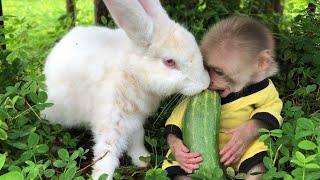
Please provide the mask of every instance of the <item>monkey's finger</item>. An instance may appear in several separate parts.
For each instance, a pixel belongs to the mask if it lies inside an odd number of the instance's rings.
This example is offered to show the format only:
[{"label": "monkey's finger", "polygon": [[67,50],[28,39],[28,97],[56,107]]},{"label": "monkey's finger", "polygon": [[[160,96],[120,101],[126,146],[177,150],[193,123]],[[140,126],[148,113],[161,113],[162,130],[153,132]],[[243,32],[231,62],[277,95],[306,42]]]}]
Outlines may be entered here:
[{"label": "monkey's finger", "polygon": [[191,152],[193,153],[188,153],[187,156],[187,158],[196,158],[202,156],[200,154],[196,152]]},{"label": "monkey's finger", "polygon": [[235,141],[233,137],[223,148],[220,152],[219,155],[220,153],[220,157],[221,156],[227,152],[229,151],[229,149],[233,147],[235,143]]},{"label": "monkey's finger", "polygon": [[190,158],[186,160],[187,163],[192,164],[198,164],[199,165],[202,161],[203,159],[200,157],[196,157],[198,158]]},{"label": "monkey's finger", "polygon": [[189,170],[186,172],[191,173],[192,173],[192,171],[199,168],[199,165],[197,164],[190,164],[185,161],[183,161],[181,165],[187,170]]},{"label": "monkey's finger", "polygon": [[235,156],[231,156],[224,164],[226,166],[228,166],[232,164],[233,163],[235,163],[236,157]]},{"label": "monkey's finger", "polygon": [[244,153],[244,147],[242,147],[240,146],[239,148],[235,149],[234,153],[233,151],[233,155],[234,159],[233,162],[230,163],[235,163],[239,161]]},{"label": "monkey's finger", "polygon": [[191,173],[194,169],[195,170],[199,168],[199,164],[185,164],[186,167],[191,170]]},{"label": "monkey's finger", "polygon": [[229,146],[229,148],[224,151],[221,156],[222,156],[221,158],[221,162],[226,162],[232,155],[233,157],[236,152],[237,154],[237,150],[238,152],[240,146],[238,145],[240,144],[234,143],[233,144]]},{"label": "monkey's finger", "polygon": [[181,145],[180,149],[184,152],[187,153],[189,152],[189,150],[185,145]]},{"label": "monkey's finger", "polygon": [[229,160],[230,161],[225,162],[228,163],[228,165],[238,162],[241,158],[241,157],[243,154],[241,148],[238,148],[238,151],[234,152],[233,155]]},{"label": "monkey's finger", "polygon": [[181,164],[180,163],[180,167],[187,173],[192,173],[192,170],[188,168]]},{"label": "monkey's finger", "polygon": [[228,151],[224,154],[223,154],[220,160],[221,163],[225,163],[232,155],[233,154],[229,151]]},{"label": "monkey's finger", "polygon": [[232,134],[240,129],[237,127],[235,128],[234,128],[224,131],[225,134]]}]

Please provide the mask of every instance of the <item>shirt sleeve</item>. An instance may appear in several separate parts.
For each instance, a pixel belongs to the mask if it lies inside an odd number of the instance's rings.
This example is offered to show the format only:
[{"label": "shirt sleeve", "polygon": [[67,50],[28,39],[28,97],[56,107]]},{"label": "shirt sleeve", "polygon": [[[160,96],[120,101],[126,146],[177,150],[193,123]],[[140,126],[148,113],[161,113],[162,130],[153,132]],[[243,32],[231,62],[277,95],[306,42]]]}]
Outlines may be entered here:
[{"label": "shirt sleeve", "polygon": [[182,139],[182,123],[184,116],[185,111],[189,100],[188,99],[184,99],[179,105],[175,107],[172,113],[166,122],[165,127],[164,133],[165,139],[169,134],[173,134],[175,135],[179,138]]},{"label": "shirt sleeve", "polygon": [[259,120],[264,122],[269,130],[281,128],[280,127],[282,124],[283,120],[280,114],[282,109],[283,104],[275,87],[271,80],[269,80],[269,85],[263,90],[262,94],[264,98],[261,98],[258,103],[255,104],[255,109],[251,115],[251,119]]}]

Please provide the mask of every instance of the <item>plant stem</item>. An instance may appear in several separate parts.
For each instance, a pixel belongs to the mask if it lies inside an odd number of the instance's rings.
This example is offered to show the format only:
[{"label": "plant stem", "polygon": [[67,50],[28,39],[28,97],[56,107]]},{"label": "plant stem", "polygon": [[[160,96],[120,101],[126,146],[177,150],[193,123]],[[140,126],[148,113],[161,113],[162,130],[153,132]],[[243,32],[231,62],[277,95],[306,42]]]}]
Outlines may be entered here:
[{"label": "plant stem", "polygon": [[81,172],[88,168],[92,166],[97,162],[105,157],[110,151],[109,150],[105,152],[105,154],[94,161],[90,164],[81,169],[77,171],[78,172],[76,173]]},{"label": "plant stem", "polygon": [[275,156],[273,160],[273,165],[275,165],[276,160],[279,154],[279,152],[282,146],[282,143],[277,149]]}]

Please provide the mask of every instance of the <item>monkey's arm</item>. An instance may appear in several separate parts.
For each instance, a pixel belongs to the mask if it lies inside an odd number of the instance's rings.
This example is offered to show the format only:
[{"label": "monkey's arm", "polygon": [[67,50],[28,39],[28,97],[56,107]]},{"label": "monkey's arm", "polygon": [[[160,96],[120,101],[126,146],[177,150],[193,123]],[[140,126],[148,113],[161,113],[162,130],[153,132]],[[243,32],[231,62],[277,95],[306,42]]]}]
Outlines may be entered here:
[{"label": "monkey's arm", "polygon": [[282,124],[282,118],[280,114],[282,109],[283,104],[276,89],[271,80],[269,80],[269,85],[264,91],[265,98],[261,98],[260,101],[255,104],[255,109],[252,113],[251,115],[251,119],[256,120],[258,121],[254,124],[259,128],[262,128],[260,127],[266,128],[270,130],[279,128]]},{"label": "monkey's arm", "polygon": [[256,128],[261,128],[274,129],[279,128],[282,123],[282,118],[280,114],[282,107],[282,102],[279,97],[278,93],[270,79],[269,81],[269,85],[265,88],[252,96],[256,101],[255,105],[255,109],[250,116],[250,119],[240,126],[229,130],[224,133],[232,136],[231,140],[226,144],[220,152],[221,157],[220,162],[227,166],[233,163],[238,162],[243,155],[248,146],[255,140],[259,137],[259,133]]},{"label": "monkey's arm", "polygon": [[185,110],[186,110],[188,99],[185,99],[176,107],[175,108],[170,116],[166,122],[165,126],[164,135],[166,139],[169,134],[172,134],[181,139],[182,139],[182,122]]},{"label": "monkey's arm", "polygon": [[179,164],[179,165],[184,171],[188,173],[192,173],[193,170],[198,169],[200,164],[199,164],[202,160],[202,159],[199,153],[195,152],[190,152],[188,148],[183,144],[182,139],[182,122],[185,110],[187,106],[188,100],[189,99],[185,99],[174,109],[172,113],[168,119],[166,123],[164,135],[171,150],[173,155]]}]

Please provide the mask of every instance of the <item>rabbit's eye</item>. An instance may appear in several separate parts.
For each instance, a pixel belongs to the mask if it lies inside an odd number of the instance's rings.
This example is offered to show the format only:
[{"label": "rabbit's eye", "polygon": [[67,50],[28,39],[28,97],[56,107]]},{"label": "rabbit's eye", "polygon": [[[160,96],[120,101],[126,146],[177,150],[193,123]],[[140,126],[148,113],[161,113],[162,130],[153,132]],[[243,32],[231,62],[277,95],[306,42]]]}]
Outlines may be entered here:
[{"label": "rabbit's eye", "polygon": [[177,67],[176,62],[172,59],[168,59],[164,61],[164,64],[168,67],[173,69],[177,69]]}]

